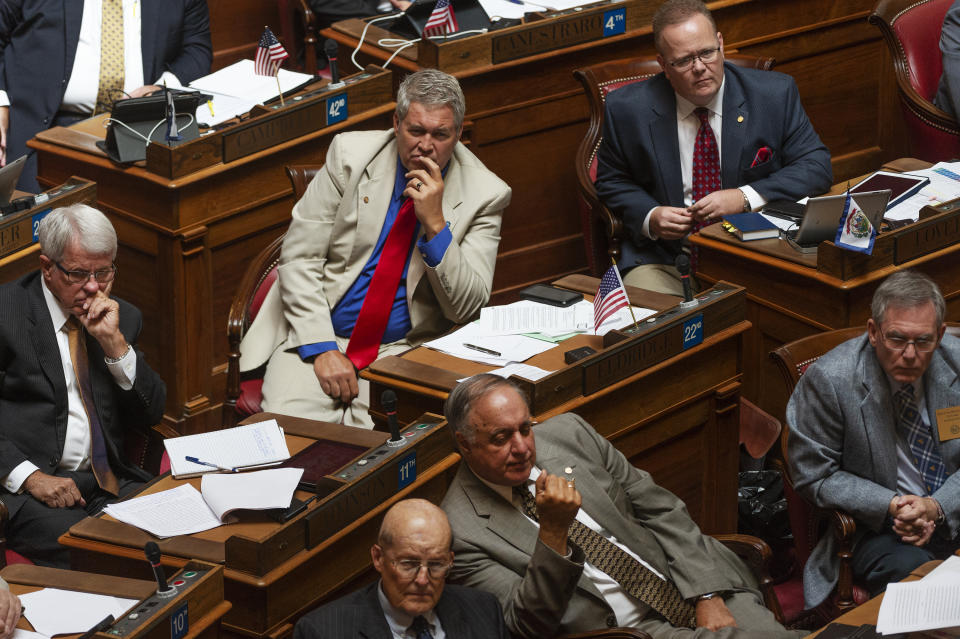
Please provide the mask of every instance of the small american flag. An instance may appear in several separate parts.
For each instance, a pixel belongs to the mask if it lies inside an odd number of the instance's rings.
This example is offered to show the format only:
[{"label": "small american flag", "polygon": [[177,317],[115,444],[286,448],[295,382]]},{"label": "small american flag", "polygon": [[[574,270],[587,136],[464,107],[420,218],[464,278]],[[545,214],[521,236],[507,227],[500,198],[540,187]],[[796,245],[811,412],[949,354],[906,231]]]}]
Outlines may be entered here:
[{"label": "small american flag", "polygon": [[435,36],[458,31],[458,25],[455,17],[453,8],[450,0],[438,0],[435,7],[423,29],[423,36]]},{"label": "small american flag", "polygon": [[290,56],[289,55],[269,28],[266,27],[260,39],[255,59],[255,73],[259,75],[272,76],[276,75],[277,71],[281,62]]},{"label": "small american flag", "polygon": [[594,326],[596,331],[604,321],[614,314],[620,309],[628,306],[628,299],[623,284],[616,266],[611,266],[602,277],[594,301]]}]

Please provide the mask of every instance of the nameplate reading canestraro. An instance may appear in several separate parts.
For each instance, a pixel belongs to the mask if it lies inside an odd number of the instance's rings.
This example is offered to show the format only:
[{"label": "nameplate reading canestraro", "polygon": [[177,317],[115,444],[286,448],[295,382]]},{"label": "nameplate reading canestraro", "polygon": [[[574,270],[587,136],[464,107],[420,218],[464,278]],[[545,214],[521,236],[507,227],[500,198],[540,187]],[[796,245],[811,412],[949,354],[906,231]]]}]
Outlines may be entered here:
[{"label": "nameplate reading canestraro", "polygon": [[936,418],[939,434],[940,441],[945,441],[960,438],[960,406],[946,407],[936,411]]}]

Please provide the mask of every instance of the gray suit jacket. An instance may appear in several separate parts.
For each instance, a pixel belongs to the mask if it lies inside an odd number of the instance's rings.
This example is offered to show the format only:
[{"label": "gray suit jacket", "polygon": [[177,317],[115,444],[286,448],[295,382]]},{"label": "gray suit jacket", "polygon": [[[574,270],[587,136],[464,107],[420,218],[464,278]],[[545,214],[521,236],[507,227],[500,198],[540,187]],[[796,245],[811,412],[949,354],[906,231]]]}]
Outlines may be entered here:
[{"label": "gray suit jacket", "polygon": [[[291,223],[283,244],[277,286],[272,287],[241,345],[241,370],[251,370],[265,363],[280,344],[286,350],[309,344],[336,340],[329,312],[350,288],[371,255],[384,222],[396,176],[397,148],[393,130],[342,133],[333,139],[324,165],[293,210]],[[441,262],[434,268],[427,267],[419,251],[414,250],[407,273],[407,302],[413,327],[405,338],[414,343],[447,330],[452,324],[468,321],[489,299],[498,246],[502,210],[510,203],[511,189],[485,167],[468,149],[458,142],[444,177],[443,213],[454,236]]]},{"label": "gray suit jacket", "polygon": [[[844,510],[857,520],[859,538],[866,530],[880,531],[885,525],[889,504],[897,490],[897,464],[895,414],[888,378],[878,362],[873,348],[865,334],[840,345],[820,358],[801,378],[788,404],[786,418],[790,427],[789,448],[791,474],[798,492],[818,507]],[[936,410],[960,405],[960,339],[945,335],[923,378],[927,411],[936,433]],[[839,564],[832,535],[825,535],[818,543],[804,569],[804,592],[807,607],[817,606],[830,594],[838,578]],[[960,438],[939,443],[948,473],[953,473],[933,496],[942,504],[952,536],[960,529],[960,473],[955,472],[960,464],[960,442]]]},{"label": "gray suit jacket", "polygon": [[[378,597],[379,580],[362,589],[315,610],[299,620],[294,629],[294,639],[341,639],[358,637],[365,639],[393,639]],[[436,613],[447,637],[451,639],[508,639],[508,634],[499,605],[492,595],[481,591],[447,584],[435,608]]]},{"label": "gray suit jacket", "polygon": [[[703,535],[689,516],[682,501],[668,491],[656,485],[649,474],[632,466],[620,452],[578,416],[564,413],[535,427],[538,466],[552,474],[574,476],[584,511],[676,585],[685,598],[720,590],[755,590],[757,584],[745,565],[731,552],[714,539]],[[617,619],[589,578],[582,575],[583,555],[577,548],[571,558],[561,557],[538,540],[538,528],[509,503],[481,482],[463,463],[442,504],[453,528],[455,563],[450,579],[495,593],[501,601],[510,631],[523,637],[539,638],[561,633],[577,633],[618,625]]]}]

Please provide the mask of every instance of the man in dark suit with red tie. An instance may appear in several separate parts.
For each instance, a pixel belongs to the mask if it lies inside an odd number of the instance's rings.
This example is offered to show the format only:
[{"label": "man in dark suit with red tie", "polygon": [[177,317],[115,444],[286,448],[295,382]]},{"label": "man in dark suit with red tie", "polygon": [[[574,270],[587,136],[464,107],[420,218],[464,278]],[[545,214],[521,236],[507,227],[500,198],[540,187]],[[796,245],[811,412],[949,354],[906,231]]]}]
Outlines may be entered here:
[{"label": "man in dark suit with red tie", "polygon": [[70,526],[139,486],[150,476],[123,457],[124,432],[127,428],[152,426],[161,420],[165,402],[165,386],[135,346],[143,323],[139,309],[110,295],[115,275],[116,235],[108,219],[100,212],[82,204],[53,210],[39,224],[41,270],[0,287],[0,498],[10,513],[6,531],[8,546],[39,564],[69,568],[69,552],[56,541]]},{"label": "man in dark suit with red tie", "polygon": [[626,231],[619,266],[626,284],[673,294],[682,294],[682,284],[674,264],[688,234],[729,214],[761,209],[765,202],[820,194],[830,187],[832,176],[829,153],[818,137],[803,110],[794,80],[784,74],[737,67],[724,62],[723,39],[708,9],[700,0],[667,0],[653,17],[653,36],[662,73],[614,91],[607,97],[603,141],[599,149],[596,188],[601,199],[624,223]]}]

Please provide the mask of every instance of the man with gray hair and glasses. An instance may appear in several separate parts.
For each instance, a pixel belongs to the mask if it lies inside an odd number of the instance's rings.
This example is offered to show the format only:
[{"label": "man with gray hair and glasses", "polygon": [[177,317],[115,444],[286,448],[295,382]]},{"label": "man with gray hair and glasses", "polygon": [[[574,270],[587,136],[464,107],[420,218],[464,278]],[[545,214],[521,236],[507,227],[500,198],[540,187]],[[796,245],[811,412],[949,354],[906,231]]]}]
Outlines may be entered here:
[{"label": "man with gray hair and glasses", "polygon": [[[856,520],[852,567],[855,579],[865,582],[872,595],[884,590],[888,583],[899,581],[923,562],[952,555],[960,546],[960,473],[956,472],[960,459],[960,340],[944,332],[945,301],[935,282],[918,272],[907,270],[890,275],[875,291],[866,333],[842,344],[818,359],[802,376],[788,404],[790,470],[797,491],[817,507],[844,510]],[[804,568],[804,591],[807,608],[817,606],[829,595],[838,579],[839,565],[833,535],[823,535]]]},{"label": "man with gray hair and glasses", "polygon": [[8,546],[41,565],[69,568],[69,552],[56,541],[70,526],[138,487],[150,475],[124,459],[123,439],[126,428],[148,427],[161,421],[166,395],[165,385],[135,346],[143,323],[139,309],[110,295],[116,273],[117,236],[110,222],[101,212],[80,203],[51,211],[39,224],[40,270],[0,287],[0,478],[3,488],[0,498],[9,511],[6,533]]},{"label": "man with gray hair and glasses", "polygon": [[463,94],[455,77],[427,68],[407,76],[399,86],[393,130],[347,132],[334,137],[324,165],[294,208],[282,249],[277,281],[241,344],[241,371],[253,370],[266,363],[262,409],[332,422],[371,428],[366,385],[358,383],[358,372],[379,357],[404,350],[473,317],[489,299],[498,245],[502,211],[510,202],[511,190],[459,142],[465,110]]}]

